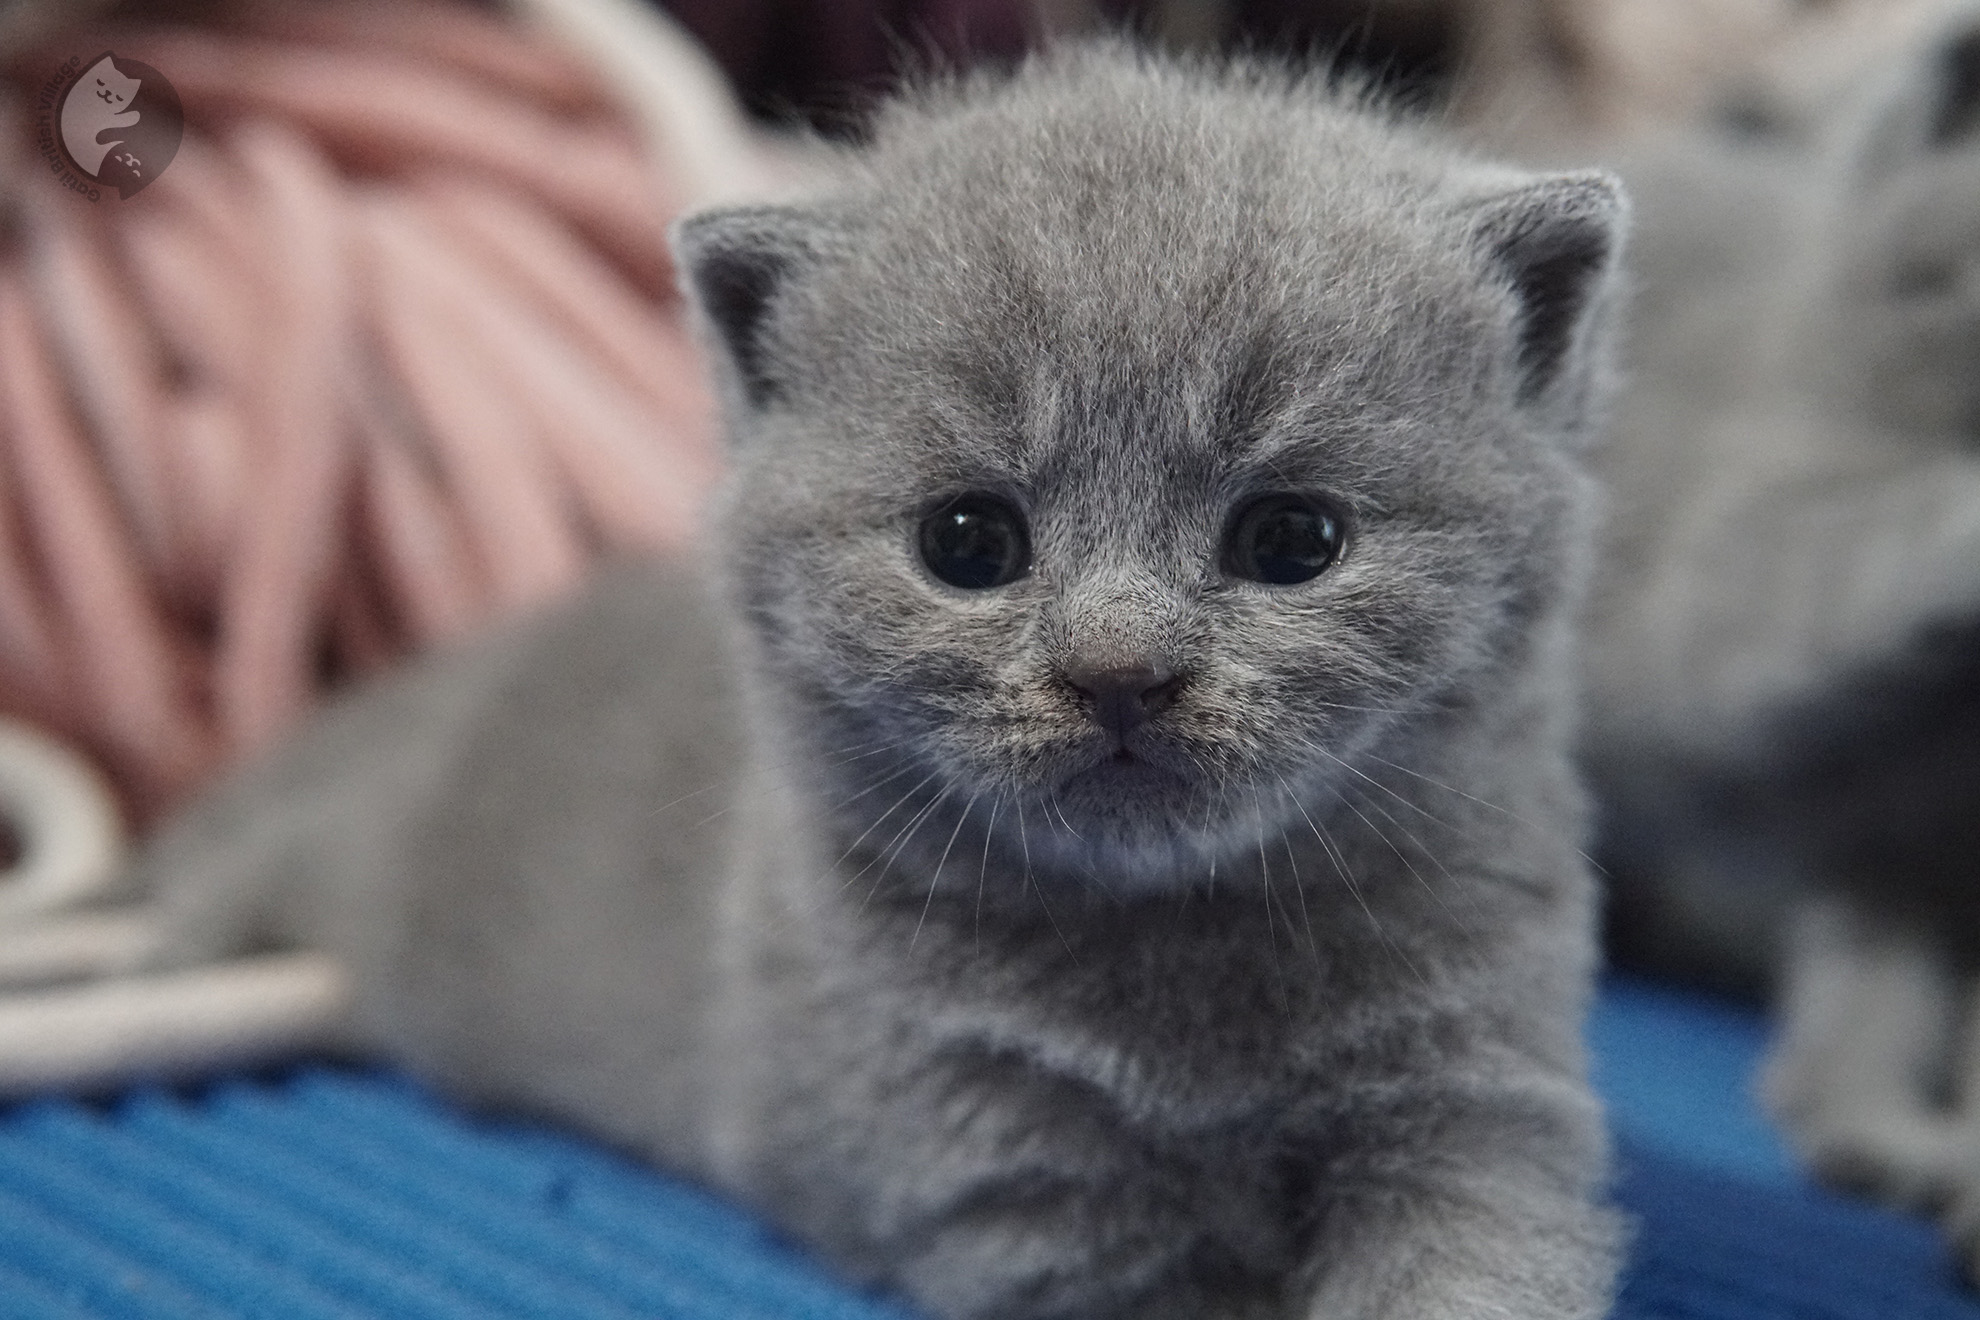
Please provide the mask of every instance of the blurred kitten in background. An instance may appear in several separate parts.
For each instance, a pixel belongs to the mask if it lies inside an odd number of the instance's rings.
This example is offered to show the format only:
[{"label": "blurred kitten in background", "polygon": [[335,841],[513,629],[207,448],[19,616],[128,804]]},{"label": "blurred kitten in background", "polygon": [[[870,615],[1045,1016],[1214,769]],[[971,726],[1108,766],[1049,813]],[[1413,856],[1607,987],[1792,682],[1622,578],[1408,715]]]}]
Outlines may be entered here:
[{"label": "blurred kitten in background", "polygon": [[1786,1025],[1767,1091],[1791,1138],[1822,1175],[1903,1203],[1938,1206],[1980,1267],[1980,1117],[1972,1114],[1980,1067],[1971,1015],[1980,922],[1980,394],[1980,10],[1969,6],[1874,79],[1812,154],[1788,140],[1695,137],[1642,152],[1624,166],[1641,205],[1634,376],[1605,459],[1612,488],[1608,558],[1595,596],[1585,756],[1605,808],[1616,945],[1624,959],[1729,985],[1774,986]]}]

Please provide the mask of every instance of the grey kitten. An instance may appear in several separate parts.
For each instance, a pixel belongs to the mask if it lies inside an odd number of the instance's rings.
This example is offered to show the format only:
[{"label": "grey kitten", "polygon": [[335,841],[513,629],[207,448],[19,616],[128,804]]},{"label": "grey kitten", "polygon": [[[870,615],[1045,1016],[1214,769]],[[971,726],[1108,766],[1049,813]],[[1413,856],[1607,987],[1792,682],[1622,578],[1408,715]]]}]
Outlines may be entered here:
[{"label": "grey kitten", "polygon": [[1748,983],[1759,981],[1786,881],[1749,879],[1779,853],[1793,870],[1832,873],[1864,868],[1867,856],[1934,848],[1938,866],[1970,851],[1963,791],[1945,781],[1954,752],[1923,752],[1959,723],[1971,676],[1960,646],[1980,611],[1973,510],[1979,508],[1980,298],[1960,268],[1980,257],[1980,137],[1970,116],[1980,93],[1970,16],[1889,71],[1813,155],[1797,143],[1691,137],[1619,161],[1640,203],[1631,382],[1617,409],[1616,439],[1600,456],[1612,507],[1589,633],[1591,696],[1586,745],[1624,870],[1727,872],[1679,883],[1697,891],[1759,889],[1766,897],[1742,916],[1729,904],[1718,914],[1739,932],[1699,959]]},{"label": "grey kitten", "polygon": [[1796,740],[1791,823],[1824,887],[1796,921],[1783,976],[1784,1037],[1769,1080],[1771,1099],[1800,1147],[1831,1176],[1901,1202],[1936,1207],[1960,1245],[1969,1275],[1980,1279],[1980,948],[1980,462],[1980,7],[1965,5],[1955,23],[1893,74],[1852,145],[1851,167],[1827,226],[1837,251],[1836,269],[1815,297],[1855,313],[1820,318],[1801,364],[1821,389],[1852,404],[1880,451],[1865,461],[1883,553],[1902,553],[1903,570],[1870,620],[1884,640],[1869,662],[1852,665],[1838,695],[1847,715],[1830,731]]},{"label": "grey kitten", "polygon": [[1769,1096],[1795,1143],[1825,1176],[1911,1204],[1945,1204],[1973,1265],[1980,1265],[1980,1054],[1967,1007],[1980,966],[1980,811],[1980,307],[1980,11],[1970,7],[1887,72],[1842,121],[1826,156],[1702,143],[1627,172],[1644,210],[1637,255],[1646,285],[1638,375],[1606,464],[1617,512],[1590,633],[1591,707],[1586,744],[1624,884],[1694,918],[1656,933],[1704,929],[1697,961],[1721,965],[1740,953],[1777,984],[1786,1030],[1770,1071]]},{"label": "grey kitten", "polygon": [[472,1099],[568,1120],[751,1203],[848,1270],[941,1316],[1597,1320],[1609,1304],[1618,1232],[1600,1199],[1606,1144],[1579,1037],[1594,951],[1581,793],[1571,768],[1570,622],[1589,548],[1581,449],[1596,421],[1623,202],[1606,174],[1531,175],[1469,161],[1323,82],[1257,66],[1184,66],[1101,45],[903,99],[829,192],[800,205],[707,213],[677,228],[677,253],[719,363],[734,462],[709,562],[631,567],[580,603],[359,699],[182,821],[142,864],[166,908],[169,966],[273,947],[329,950],[353,973],[351,1037]]}]

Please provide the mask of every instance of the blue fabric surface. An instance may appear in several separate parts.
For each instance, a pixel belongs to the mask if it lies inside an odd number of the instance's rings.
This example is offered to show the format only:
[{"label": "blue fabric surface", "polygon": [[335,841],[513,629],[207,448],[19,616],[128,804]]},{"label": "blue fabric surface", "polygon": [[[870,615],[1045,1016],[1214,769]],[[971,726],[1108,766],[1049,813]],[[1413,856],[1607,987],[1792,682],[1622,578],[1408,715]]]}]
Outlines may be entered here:
[{"label": "blue fabric surface", "polygon": [[[433,1095],[389,1075],[310,1067],[270,1079],[233,1079],[185,1092],[141,1090],[104,1105],[48,1100],[0,1112],[0,1317],[379,1317],[444,1320],[472,1317],[663,1317],[697,1320],[905,1320],[900,1309],[851,1294],[748,1218],[713,1199],[571,1136],[464,1116]],[[1928,1226],[1809,1188],[1752,1105],[1749,1082],[1765,1037],[1753,1015],[1677,992],[1621,981],[1609,987],[1591,1025],[1599,1081],[1610,1100],[1622,1152],[1617,1197],[1639,1226],[1616,1320],[1980,1320],[1980,1302],[1957,1288],[1950,1263]]]},{"label": "blue fabric surface", "polygon": [[1638,981],[1618,979],[1609,983],[1588,1024],[1596,1081],[1607,1102],[1619,1147],[1617,1199],[1636,1220],[1637,1237],[1614,1320],[1980,1320],[1980,1299],[1959,1285],[1951,1256],[1928,1224],[1824,1191],[1808,1182],[1758,1108],[1754,1084],[1767,1036],[1759,1014],[1703,997]]},{"label": "blue fabric surface", "polygon": [[1768,1042],[1764,1018],[1750,1009],[1636,979],[1615,978],[1605,988],[1587,1024],[1595,1079],[1619,1138],[1645,1153],[1656,1152],[1778,1188],[1800,1188],[1804,1179],[1780,1137],[1760,1111],[1754,1088],[1755,1073]]}]

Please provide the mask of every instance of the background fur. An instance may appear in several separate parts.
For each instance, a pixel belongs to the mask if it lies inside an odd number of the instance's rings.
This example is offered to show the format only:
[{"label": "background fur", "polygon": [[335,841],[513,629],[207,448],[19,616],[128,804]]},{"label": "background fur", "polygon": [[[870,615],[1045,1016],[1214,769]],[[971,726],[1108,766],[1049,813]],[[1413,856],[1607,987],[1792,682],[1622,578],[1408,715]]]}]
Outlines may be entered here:
[{"label": "background fur", "polygon": [[1973,1261],[1976,1215],[1970,991],[1976,955],[1980,678],[1974,662],[1980,511],[1980,225],[1980,13],[1968,7],[1876,81],[1840,115],[1817,156],[1790,140],[1693,139],[1630,168],[1644,211],[1637,373],[1608,462],[1615,518],[1593,613],[1588,758],[1604,803],[1606,851],[1615,859],[1617,945],[1624,957],[1734,984],[1777,988],[1786,1024],[1769,1092],[1797,1145],[1826,1176],[1900,1201],[1941,1207]]}]

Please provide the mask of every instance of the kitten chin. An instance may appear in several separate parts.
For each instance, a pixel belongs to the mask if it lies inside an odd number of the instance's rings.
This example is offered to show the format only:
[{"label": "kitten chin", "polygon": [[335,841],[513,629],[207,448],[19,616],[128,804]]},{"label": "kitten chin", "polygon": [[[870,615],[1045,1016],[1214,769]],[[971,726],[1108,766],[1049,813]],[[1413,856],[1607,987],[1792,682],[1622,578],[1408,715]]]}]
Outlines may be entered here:
[{"label": "kitten chin", "polygon": [[1220,870],[1226,877],[1243,871],[1266,846],[1278,853],[1287,832],[1312,830],[1301,803],[1324,791],[1303,774],[1297,791],[1284,780],[1238,785],[1179,756],[1184,765],[1165,764],[1149,756],[1109,751],[1055,784],[1039,803],[1048,825],[1042,847],[1034,850],[1047,866],[1104,883],[1125,894],[1213,885]]}]

